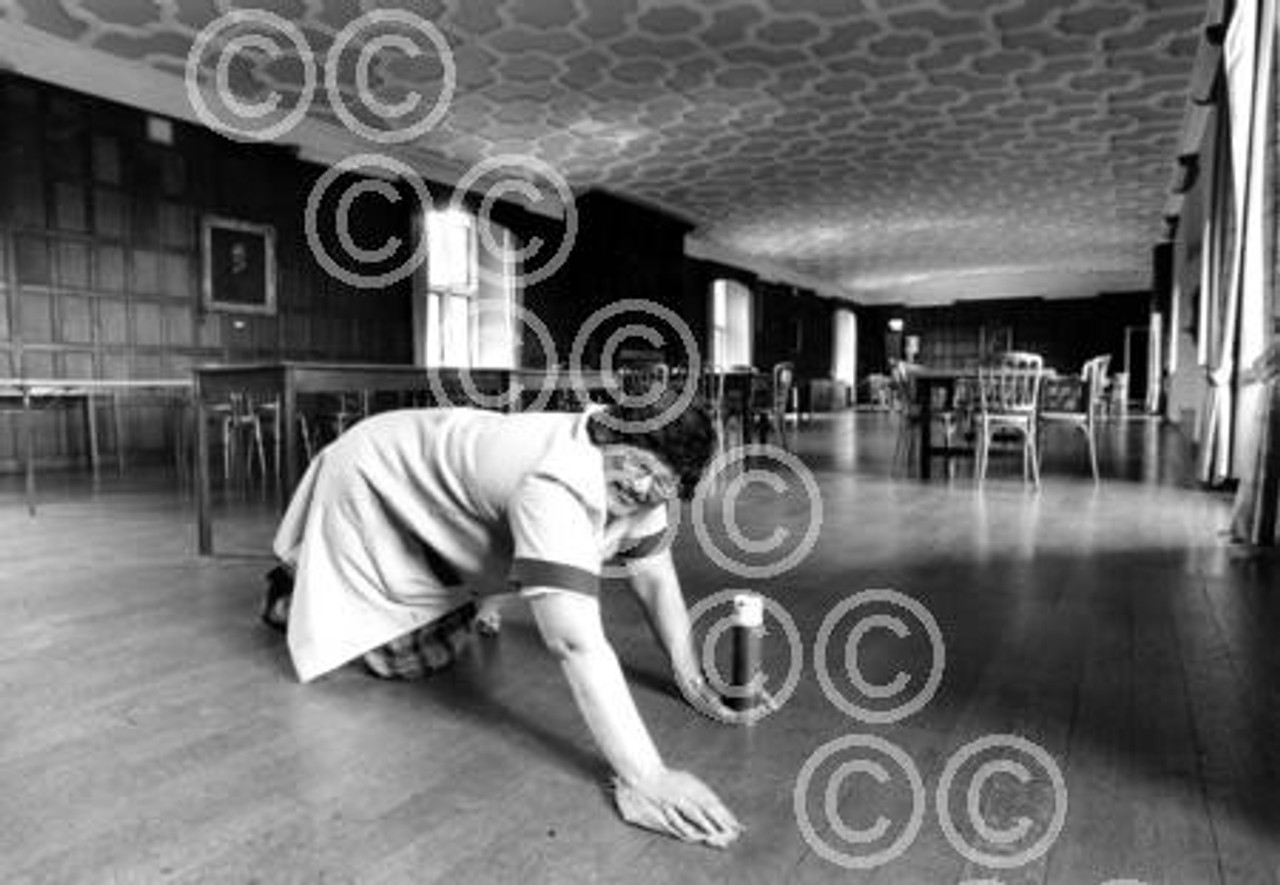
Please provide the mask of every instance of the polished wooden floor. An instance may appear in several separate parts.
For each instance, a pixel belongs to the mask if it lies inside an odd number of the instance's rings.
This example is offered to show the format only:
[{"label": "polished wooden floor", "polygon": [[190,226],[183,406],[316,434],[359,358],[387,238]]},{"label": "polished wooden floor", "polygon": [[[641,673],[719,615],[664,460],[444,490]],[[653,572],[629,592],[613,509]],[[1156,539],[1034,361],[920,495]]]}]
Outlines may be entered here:
[{"label": "polished wooden floor", "polygon": [[[28,517],[16,481],[0,481],[0,875],[3,883],[310,882],[737,882],[1274,883],[1280,881],[1280,592],[1275,560],[1230,547],[1221,535],[1230,502],[1188,482],[1188,453],[1178,433],[1146,421],[1111,424],[1101,446],[1105,480],[1095,489],[1077,440],[1050,438],[1040,493],[1025,490],[1014,461],[994,461],[986,488],[975,491],[968,462],[927,482],[889,476],[893,439],[888,415],[820,416],[795,441],[817,493],[792,481],[783,495],[742,472],[721,485],[743,534],[756,543],[783,527],[793,550],[821,504],[812,552],[773,577],[736,576],[710,558],[687,523],[676,548],[691,603],[725,589],[758,589],[793,617],[804,656],[797,687],[780,712],[745,728],[705,720],[676,698],[635,606],[623,592],[606,592],[605,617],[642,709],[668,762],[697,771],[740,813],[749,832],[727,853],[684,845],[622,825],[602,787],[606,774],[525,611],[512,612],[506,630],[451,673],[421,684],[380,683],[351,668],[306,687],[296,683],[278,638],[258,625],[256,610],[273,513],[269,502],[231,496],[219,506],[218,557],[196,558],[190,498],[165,474],[42,476],[39,515]],[[818,679],[814,652],[824,620],[866,589],[891,589],[919,603],[937,623],[946,659],[936,693],[913,714],[886,724],[836,706]],[[905,611],[884,602],[846,611],[827,645],[826,668],[838,697],[883,711],[899,701],[855,693],[858,677],[876,687],[908,673],[906,697],[925,683],[936,647]],[[1034,742],[1062,775],[1061,798],[1043,769],[1021,782],[1006,744],[975,754],[939,796],[939,783],[977,741],[1005,734]],[[776,689],[788,669],[785,633],[773,623],[765,644],[765,672]],[[921,779],[916,798],[882,742],[889,742]],[[902,637],[885,628],[894,613],[912,628]],[[1057,836],[1050,830],[1059,804],[1066,813]]]}]

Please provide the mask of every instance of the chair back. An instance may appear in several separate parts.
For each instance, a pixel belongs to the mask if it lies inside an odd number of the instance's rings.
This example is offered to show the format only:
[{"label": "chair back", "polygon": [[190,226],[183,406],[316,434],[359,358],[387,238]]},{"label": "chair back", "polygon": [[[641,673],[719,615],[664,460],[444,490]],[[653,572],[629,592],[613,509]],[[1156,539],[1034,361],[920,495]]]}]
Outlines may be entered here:
[{"label": "chair back", "polygon": [[275,400],[262,400],[250,394],[241,392],[232,392],[228,394],[227,401],[219,406],[215,411],[222,414],[225,420],[236,426],[243,426],[252,425],[259,420],[259,413],[273,406]]},{"label": "chair back", "polygon": [[794,365],[790,362],[781,362],[774,365],[772,372],[772,407],[774,411],[781,414],[785,413],[790,403],[790,397],[794,382]]},{"label": "chair back", "polygon": [[889,384],[891,396],[890,408],[909,412],[915,402],[914,384],[909,371],[908,364],[904,361],[899,360],[892,363]]},{"label": "chair back", "polygon": [[1106,354],[1092,358],[1085,363],[1081,374],[1086,387],[1086,407],[1091,416],[1096,415],[1102,406],[1108,377],[1108,372],[1111,355]]},{"label": "chair back", "polygon": [[982,411],[988,413],[1034,415],[1037,408],[1043,373],[1043,358],[1038,354],[1023,352],[1006,352],[999,357],[995,365],[979,368],[979,392]]}]

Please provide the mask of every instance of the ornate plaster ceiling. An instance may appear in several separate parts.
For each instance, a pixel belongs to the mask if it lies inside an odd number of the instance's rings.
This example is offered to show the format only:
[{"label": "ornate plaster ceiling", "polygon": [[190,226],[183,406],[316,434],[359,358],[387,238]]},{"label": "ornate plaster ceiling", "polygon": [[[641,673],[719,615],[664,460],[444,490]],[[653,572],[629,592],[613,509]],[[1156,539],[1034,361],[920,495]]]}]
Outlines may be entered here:
[{"label": "ornate plaster ceiling", "polygon": [[[396,4],[336,0],[0,0],[0,27],[66,40],[68,64],[85,48],[128,60],[177,90],[199,32],[233,9],[269,10],[302,36],[302,54],[279,32],[264,31],[284,52],[247,49],[228,67],[227,84],[247,102],[277,92],[285,97],[278,114],[298,105],[309,52],[317,61],[318,90],[308,103],[309,133],[344,127],[323,87],[325,54],[367,11],[397,7],[431,23],[443,41],[393,23],[362,30],[334,68],[343,103],[376,132],[404,131],[404,120],[378,119],[361,95],[392,105],[419,93],[418,119],[432,106],[443,111],[420,136],[384,149],[423,168],[442,160],[461,171],[497,154],[533,157],[578,190],[597,185],[672,210],[698,225],[694,238],[708,253],[723,250],[820,280],[862,302],[945,302],[960,298],[1088,295],[1149,285],[1150,248],[1163,234],[1161,222],[1207,0],[418,0]],[[422,55],[388,43],[360,60],[359,45],[389,31],[409,37]],[[202,56],[202,77],[212,83],[217,55]]]}]

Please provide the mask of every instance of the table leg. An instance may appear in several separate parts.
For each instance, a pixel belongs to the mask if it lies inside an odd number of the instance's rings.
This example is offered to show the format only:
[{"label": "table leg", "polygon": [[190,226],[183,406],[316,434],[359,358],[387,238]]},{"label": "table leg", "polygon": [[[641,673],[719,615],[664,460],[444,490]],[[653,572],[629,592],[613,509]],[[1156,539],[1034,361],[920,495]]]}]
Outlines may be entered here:
[{"label": "table leg", "polygon": [[187,424],[188,418],[185,401],[180,397],[165,397],[166,416],[169,421],[174,462],[174,477],[179,488],[183,490],[188,489],[187,461],[189,440]]},{"label": "table leg", "polygon": [[194,394],[193,408],[195,423],[195,443],[196,447],[195,468],[195,499],[197,522],[197,535],[198,551],[200,555],[212,555],[213,549],[212,526],[210,512],[209,443],[208,434],[208,422],[211,416],[198,389]]},{"label": "table leg", "polygon": [[125,468],[126,433],[121,411],[119,394],[113,391],[110,395],[114,436],[116,447],[117,474],[123,477]]},{"label": "table leg", "polygon": [[85,415],[89,446],[89,455],[92,472],[95,480],[99,477],[100,457],[95,398],[92,393],[85,393]]},{"label": "table leg", "polygon": [[29,391],[23,390],[23,397],[22,421],[24,442],[25,494],[29,515],[33,517],[36,515],[34,461],[35,456],[34,447],[34,424],[31,412],[31,397]]},{"label": "table leg", "polygon": [[281,511],[286,507],[298,480],[299,469],[298,452],[298,424],[296,391],[290,379],[286,378],[281,395],[281,402],[279,412],[282,425],[284,469],[283,474],[283,486],[279,491],[279,501]]},{"label": "table leg", "polygon": [[919,474],[922,480],[930,480],[931,472],[932,424],[932,402],[933,398],[931,385],[923,379],[916,379],[920,409]]}]

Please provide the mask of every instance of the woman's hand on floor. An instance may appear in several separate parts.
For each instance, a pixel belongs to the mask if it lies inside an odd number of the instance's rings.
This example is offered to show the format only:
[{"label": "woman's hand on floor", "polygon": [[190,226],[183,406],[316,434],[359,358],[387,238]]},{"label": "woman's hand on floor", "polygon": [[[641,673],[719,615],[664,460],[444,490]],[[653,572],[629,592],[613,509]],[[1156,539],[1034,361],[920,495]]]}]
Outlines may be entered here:
[{"label": "woman's hand on floor", "polygon": [[742,825],[708,786],[691,773],[664,768],[638,782],[629,784],[617,778],[614,783],[615,802],[624,820],[631,824],[667,834],[684,841],[724,848],[733,843],[742,833]]}]

